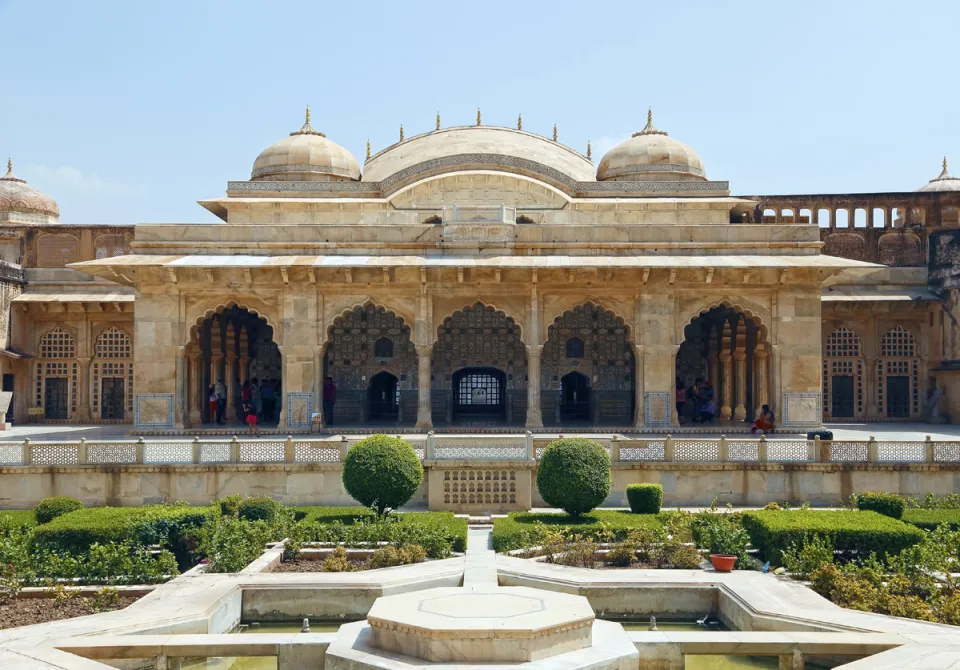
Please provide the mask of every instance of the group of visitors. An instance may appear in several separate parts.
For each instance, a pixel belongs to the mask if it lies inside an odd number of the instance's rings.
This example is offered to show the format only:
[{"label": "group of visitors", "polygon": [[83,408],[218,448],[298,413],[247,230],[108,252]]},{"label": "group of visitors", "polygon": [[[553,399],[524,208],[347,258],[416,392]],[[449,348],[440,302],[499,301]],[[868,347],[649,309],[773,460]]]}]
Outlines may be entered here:
[{"label": "group of visitors", "polygon": [[[710,380],[706,380],[702,377],[697,377],[689,387],[685,386],[681,378],[677,376],[675,389],[677,414],[681,421],[688,418],[694,423],[712,423],[716,418],[715,390]],[[774,429],[774,414],[769,405],[763,404],[750,428],[752,433],[760,432],[767,433]]]},{"label": "group of visitors", "polygon": [[[257,421],[268,422],[275,422],[280,390],[279,381],[268,377],[261,382],[256,378],[246,381],[242,384],[240,397],[241,405],[241,418],[247,425],[250,433],[257,433]],[[219,425],[223,425],[225,421],[227,398],[227,392],[223,379],[219,379],[216,384],[209,386],[208,391],[209,418]]]}]

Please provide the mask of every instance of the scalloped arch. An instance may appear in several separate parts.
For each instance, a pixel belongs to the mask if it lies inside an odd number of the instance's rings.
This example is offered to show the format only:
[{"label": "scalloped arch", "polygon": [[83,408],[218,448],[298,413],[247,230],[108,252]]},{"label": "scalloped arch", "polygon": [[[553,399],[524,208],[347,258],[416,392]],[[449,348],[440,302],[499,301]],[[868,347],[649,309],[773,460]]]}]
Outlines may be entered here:
[{"label": "scalloped arch", "polygon": [[769,326],[767,320],[765,320],[762,307],[754,305],[745,308],[744,304],[750,304],[741,299],[737,300],[725,296],[701,308],[700,308],[683,323],[679,333],[678,342],[685,341],[684,330],[698,318],[713,309],[723,307],[732,309],[755,321],[760,335],[760,341],[766,341],[769,335]]},{"label": "scalloped arch", "polygon": [[435,345],[440,328],[458,313],[461,313],[468,309],[479,306],[483,308],[491,308],[512,322],[519,331],[519,339],[523,344],[527,344],[524,337],[525,330],[523,322],[508,311],[499,307],[493,303],[482,300],[471,299],[461,306],[453,309],[440,320],[439,324],[433,333]]},{"label": "scalloped arch", "polygon": [[198,339],[199,329],[207,319],[211,318],[216,314],[222,313],[226,310],[235,307],[240,309],[244,309],[265,322],[273,329],[273,341],[279,345],[282,345],[282,333],[268,315],[249,305],[237,300],[232,299],[221,303],[214,307],[206,310],[201,314],[195,317],[189,331],[189,343],[196,343]]},{"label": "scalloped arch", "polygon": [[629,319],[618,310],[604,304],[603,301],[588,297],[577,303],[561,309],[553,319],[546,326],[547,329],[545,335],[549,338],[550,329],[554,327],[559,320],[568,313],[589,306],[608,312],[614,315],[620,323],[626,330],[629,340],[633,343],[633,329],[629,324]]},{"label": "scalloped arch", "polygon": [[335,326],[336,322],[355,310],[364,308],[369,305],[380,308],[392,314],[399,319],[411,330],[410,334],[411,340],[414,336],[414,318],[412,314],[405,314],[403,309],[389,306],[372,298],[366,298],[342,309],[336,316],[332,318],[326,329],[327,336]]}]

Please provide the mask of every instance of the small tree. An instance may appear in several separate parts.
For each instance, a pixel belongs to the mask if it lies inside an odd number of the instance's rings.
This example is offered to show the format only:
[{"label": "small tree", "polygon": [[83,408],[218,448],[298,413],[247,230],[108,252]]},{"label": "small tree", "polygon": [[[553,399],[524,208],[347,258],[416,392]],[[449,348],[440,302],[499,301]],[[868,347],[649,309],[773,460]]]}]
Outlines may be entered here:
[{"label": "small tree", "polygon": [[423,467],[411,446],[401,439],[383,435],[373,435],[359,442],[348,451],[343,470],[343,483],[348,493],[363,505],[375,509],[381,519],[391,510],[397,509],[411,499],[423,480]]},{"label": "small tree", "polygon": [[67,496],[51,497],[41,500],[35,509],[35,516],[38,524],[45,524],[60,516],[83,508],[83,504],[75,498]]},{"label": "small tree", "polygon": [[542,497],[549,504],[562,509],[572,516],[577,517],[593,509],[603,502],[609,493],[611,485],[611,460],[606,450],[596,442],[581,438],[565,438],[553,442],[548,446],[539,463],[537,475],[537,486]]}]

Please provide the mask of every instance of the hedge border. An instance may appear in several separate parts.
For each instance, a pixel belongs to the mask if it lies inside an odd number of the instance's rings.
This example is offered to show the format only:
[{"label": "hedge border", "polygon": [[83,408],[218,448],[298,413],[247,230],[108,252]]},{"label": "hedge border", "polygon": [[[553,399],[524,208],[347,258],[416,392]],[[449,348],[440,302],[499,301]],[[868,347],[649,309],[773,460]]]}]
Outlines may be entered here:
[{"label": "hedge border", "polygon": [[561,513],[514,512],[503,518],[494,519],[492,535],[493,549],[498,552],[510,551],[528,546],[537,539],[532,537],[537,522],[557,530],[571,530],[585,537],[596,538],[602,531],[609,530],[613,532],[615,541],[624,539],[631,530],[642,528],[659,528],[663,525],[656,515],[637,514],[624,510],[594,510],[577,518]]},{"label": "hedge border", "polygon": [[925,530],[931,531],[942,525],[948,525],[951,531],[956,531],[960,530],[960,509],[923,509],[911,508],[904,511],[901,521]]}]

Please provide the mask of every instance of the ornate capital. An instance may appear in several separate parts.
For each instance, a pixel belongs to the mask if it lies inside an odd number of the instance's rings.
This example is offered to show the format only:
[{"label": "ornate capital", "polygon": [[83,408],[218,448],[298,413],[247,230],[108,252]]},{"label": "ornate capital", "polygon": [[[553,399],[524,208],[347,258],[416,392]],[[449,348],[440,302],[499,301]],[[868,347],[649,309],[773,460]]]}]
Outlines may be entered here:
[{"label": "ornate capital", "polygon": [[433,347],[430,345],[417,345],[416,350],[419,357],[428,357],[428,358],[432,356]]},{"label": "ornate capital", "polygon": [[746,351],[742,350],[736,350],[733,355],[735,360],[741,362],[746,360]]},{"label": "ornate capital", "polygon": [[544,345],[540,344],[527,344],[526,347],[528,355],[533,355],[537,357],[541,355]]},{"label": "ornate capital", "polygon": [[763,349],[758,348],[754,352],[754,358],[758,360],[765,360],[769,359],[769,352],[765,348]]},{"label": "ornate capital", "polygon": [[722,362],[727,362],[731,360],[732,356],[730,352],[728,351],[724,351],[719,354],[719,360]]}]

